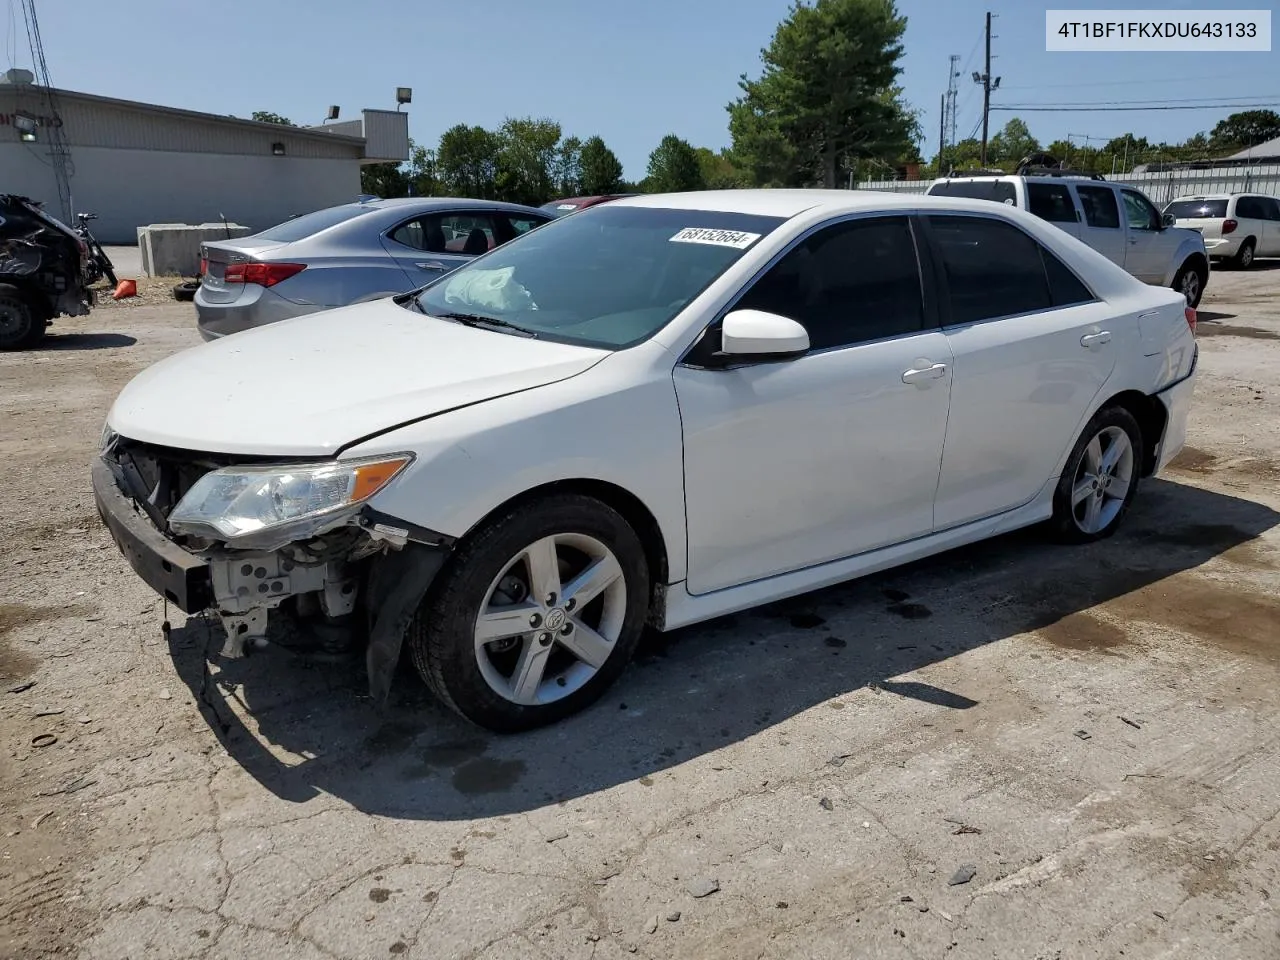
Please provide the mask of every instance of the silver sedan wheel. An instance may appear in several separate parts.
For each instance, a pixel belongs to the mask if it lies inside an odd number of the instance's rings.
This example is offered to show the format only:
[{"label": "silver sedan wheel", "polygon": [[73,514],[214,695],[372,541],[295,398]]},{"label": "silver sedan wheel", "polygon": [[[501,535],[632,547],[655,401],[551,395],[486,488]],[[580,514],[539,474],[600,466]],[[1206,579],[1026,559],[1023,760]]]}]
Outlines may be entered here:
[{"label": "silver sedan wheel", "polygon": [[1254,257],[1254,251],[1251,244],[1246,244],[1239,253],[1239,266],[1246,268],[1252,264]]},{"label": "silver sedan wheel", "polygon": [[1188,305],[1194,304],[1199,296],[1201,285],[1201,280],[1199,274],[1196,270],[1188,269],[1183,276],[1181,286],[1181,291],[1183,293]]},{"label": "silver sedan wheel", "polygon": [[1073,483],[1071,500],[1072,512],[1076,525],[1085,534],[1096,534],[1108,527],[1120,512],[1128,495],[1133,480],[1135,465],[1134,448],[1127,432],[1119,427],[1109,426],[1100,431],[1088,444],[1080,460]]},{"label": "silver sedan wheel", "polygon": [[583,687],[607,662],[623,629],[627,605],[626,582],[619,562],[610,549],[594,538],[583,534],[560,534],[540,539],[515,555],[487,590],[474,630],[475,652],[482,675],[492,690],[511,703],[532,706],[556,702]]}]

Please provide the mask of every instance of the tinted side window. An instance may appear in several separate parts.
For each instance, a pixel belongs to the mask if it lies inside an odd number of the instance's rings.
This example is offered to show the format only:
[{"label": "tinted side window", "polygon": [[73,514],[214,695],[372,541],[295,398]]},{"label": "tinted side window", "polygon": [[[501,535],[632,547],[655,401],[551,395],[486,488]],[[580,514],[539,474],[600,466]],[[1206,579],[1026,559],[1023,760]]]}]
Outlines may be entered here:
[{"label": "tinted side window", "polygon": [[734,309],[756,309],[787,316],[802,324],[808,332],[812,349],[819,350],[919,331],[923,327],[924,315],[919,267],[912,234],[906,217],[852,220],[822,229],[791,250],[749,289]]},{"label": "tinted side window", "polygon": [[931,186],[927,194],[935,196],[949,196],[988,200],[1001,203],[1011,202],[1016,204],[1016,193],[1014,185],[1007,181],[942,181]]},{"label": "tinted side window", "polygon": [[993,219],[949,216],[930,216],[929,223],[946,275],[950,296],[952,324],[965,324],[1046,309],[1053,305],[1038,243],[1011,224]]},{"label": "tinted side window", "polygon": [[1267,209],[1268,219],[1278,221],[1280,221],[1280,200],[1273,198],[1267,198]]},{"label": "tinted side window", "polygon": [[1250,197],[1241,197],[1237,199],[1236,208],[1236,216],[1243,219],[1267,219],[1265,211],[1261,202],[1258,198]]},{"label": "tinted side window", "polygon": [[1049,285],[1051,299],[1053,307],[1063,307],[1076,304],[1093,302],[1096,298],[1080,279],[1059,259],[1042,246],[1040,252]]},{"label": "tinted side window", "polygon": [[1048,221],[1055,222],[1076,222],[1077,218],[1074,205],[1068,188],[1065,184],[1028,183],[1026,186],[1030,212]]},{"label": "tinted side window", "polygon": [[1125,207],[1127,223],[1130,229],[1146,231],[1159,231],[1161,222],[1160,217],[1154,206],[1142,195],[1130,190],[1123,190],[1122,194]]},{"label": "tinted side window", "polygon": [[393,230],[389,235],[392,240],[400,244],[411,248],[425,251],[429,249],[426,243],[424,224],[419,220],[415,219],[402,224]]},{"label": "tinted side window", "polygon": [[1109,187],[1078,186],[1076,189],[1079,196],[1087,224],[1092,227],[1120,228],[1119,212],[1114,193]]}]

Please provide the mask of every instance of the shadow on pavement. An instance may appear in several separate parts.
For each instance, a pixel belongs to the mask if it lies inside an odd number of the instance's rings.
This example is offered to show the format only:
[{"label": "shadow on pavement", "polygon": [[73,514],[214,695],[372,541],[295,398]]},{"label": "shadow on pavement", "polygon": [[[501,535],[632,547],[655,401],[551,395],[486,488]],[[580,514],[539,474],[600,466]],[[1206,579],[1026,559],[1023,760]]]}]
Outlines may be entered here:
[{"label": "shadow on pavement", "polygon": [[[591,793],[671,767],[746,738],[789,717],[868,686],[945,710],[972,709],[977,700],[921,682],[889,680],[973,649],[1036,629],[1043,643],[1106,654],[1127,641],[1126,630],[1082,611],[1107,602],[1125,619],[1160,618],[1172,595],[1183,596],[1193,618],[1212,605],[1182,583],[1171,591],[1158,582],[1224,554],[1233,562],[1250,540],[1277,525],[1280,514],[1260,504],[1169,481],[1148,481],[1120,533],[1101,543],[1075,548],[1047,544],[1035,530],[1018,532],[882,574],[648,640],[619,682],[596,706],[558,725],[518,736],[495,736],[463,722],[432,699],[410,668],[401,669],[388,716],[379,718],[366,696],[361,664],[319,666],[275,647],[240,661],[220,661],[221,673],[210,681],[204,654],[221,644],[215,625],[196,618],[169,636],[176,667],[226,750],[263,786],[281,798],[301,803],[324,791],[368,813],[414,819],[476,818],[519,812]],[[1276,612],[1246,590],[1222,597],[1219,605],[1255,604],[1266,658]],[[1202,637],[1212,643],[1224,629],[1216,619]],[[1134,598],[1148,586],[1152,605],[1150,614]],[[237,715],[251,715],[257,732],[247,730]]]},{"label": "shadow on pavement", "polygon": [[40,342],[38,350],[95,350],[127,347],[136,344],[136,338],[128,335],[116,333],[50,333]]}]

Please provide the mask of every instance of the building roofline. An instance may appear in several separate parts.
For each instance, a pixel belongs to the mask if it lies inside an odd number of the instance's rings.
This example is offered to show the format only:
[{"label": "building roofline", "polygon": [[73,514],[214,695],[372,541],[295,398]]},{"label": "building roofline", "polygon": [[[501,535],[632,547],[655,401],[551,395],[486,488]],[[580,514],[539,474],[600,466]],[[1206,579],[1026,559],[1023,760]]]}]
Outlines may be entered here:
[{"label": "building roofline", "polygon": [[12,89],[20,92],[24,90],[49,91],[56,97],[66,97],[123,108],[205,122],[212,122],[264,131],[269,131],[329,142],[339,142],[362,147],[367,143],[365,138],[325,132],[313,127],[282,125],[159,105],[121,99],[56,88],[46,88],[36,84],[13,85],[0,83],[0,91]]}]

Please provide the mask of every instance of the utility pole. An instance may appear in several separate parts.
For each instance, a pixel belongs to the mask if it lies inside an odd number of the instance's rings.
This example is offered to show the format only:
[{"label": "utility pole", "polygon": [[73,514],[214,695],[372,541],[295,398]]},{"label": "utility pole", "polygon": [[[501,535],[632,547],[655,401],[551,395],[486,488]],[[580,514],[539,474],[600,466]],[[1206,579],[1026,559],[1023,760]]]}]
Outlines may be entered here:
[{"label": "utility pole", "polygon": [[939,136],[938,169],[937,174],[939,177],[943,176],[944,156],[946,141],[945,137],[946,119],[946,94],[941,95],[940,108],[940,129]]},{"label": "utility pole", "polygon": [[992,38],[991,27],[993,15],[987,11],[986,16],[985,41],[985,68],[983,74],[973,73],[973,80],[982,86],[984,91],[982,125],[981,156],[980,164],[985,168],[987,161],[987,151],[989,123],[990,94],[999,87],[1000,77],[991,77],[991,42]]}]

